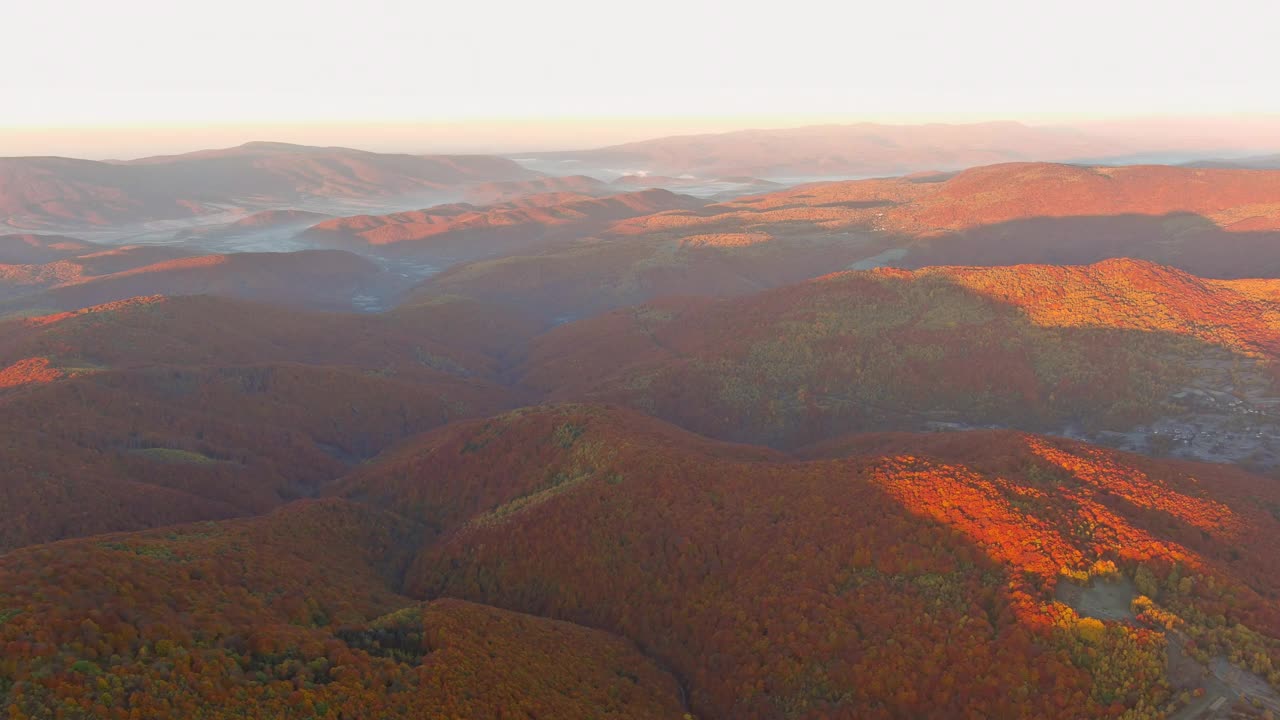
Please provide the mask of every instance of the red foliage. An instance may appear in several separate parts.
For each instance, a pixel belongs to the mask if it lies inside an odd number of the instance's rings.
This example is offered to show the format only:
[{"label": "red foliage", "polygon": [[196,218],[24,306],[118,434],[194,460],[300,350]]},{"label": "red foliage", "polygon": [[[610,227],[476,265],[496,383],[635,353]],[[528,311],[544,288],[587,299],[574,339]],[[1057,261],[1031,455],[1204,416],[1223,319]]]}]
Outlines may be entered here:
[{"label": "red foliage", "polygon": [[594,630],[450,600],[420,605],[394,592],[389,582],[404,561],[412,528],[400,518],[348,502],[302,502],[266,517],[83,540],[13,552],[0,558],[0,687],[9,719],[118,718],[258,717],[351,720],[374,717],[680,717],[678,684],[625,641]]},{"label": "red foliage", "polygon": [[[803,717],[1108,716],[1114,708],[1097,689],[1118,681],[1135,684],[1121,706],[1163,702],[1168,690],[1159,674],[1088,662],[1062,631],[1054,593],[1061,569],[1086,569],[1099,559],[1187,574],[1219,590],[1186,601],[1194,612],[1213,614],[1230,605],[1229,616],[1280,645],[1276,608],[1275,522],[1258,502],[1280,502],[1280,491],[1267,481],[1229,468],[1157,461],[1014,433],[860,436],[813,453],[841,455],[840,444],[860,449],[857,456],[805,461],[754,448],[713,443],[622,410],[571,406],[526,411],[444,428],[352,478],[337,491],[412,513],[442,534],[415,562],[406,587],[414,596],[455,596],[600,627],[630,637],[689,680],[694,710],[710,717]],[[1132,641],[1141,645],[1159,640],[1139,633]]]}]

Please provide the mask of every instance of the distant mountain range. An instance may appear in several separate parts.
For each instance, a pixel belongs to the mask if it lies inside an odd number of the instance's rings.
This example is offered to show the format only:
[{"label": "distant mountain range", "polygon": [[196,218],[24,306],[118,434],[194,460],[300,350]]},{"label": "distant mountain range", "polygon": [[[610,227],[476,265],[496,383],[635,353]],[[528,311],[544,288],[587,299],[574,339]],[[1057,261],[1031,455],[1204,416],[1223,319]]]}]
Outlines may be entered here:
[{"label": "distant mountain range", "polygon": [[1098,163],[1113,158],[1120,162],[1169,161],[1164,159],[1211,157],[1235,140],[1213,140],[1214,135],[1193,127],[1144,127],[1139,124],[1087,124],[1079,126],[1032,126],[1016,122],[989,122],[970,124],[891,125],[871,123],[746,130],[721,133],[666,137],[590,150],[525,154],[540,161],[538,168],[553,172],[587,172],[600,167],[616,173],[643,172],[677,176],[684,174],[706,177],[745,175],[770,179],[779,177],[888,176],[927,170],[953,170],[997,163],[1023,161],[1073,161]]},{"label": "distant mountain range", "polygon": [[773,177],[893,175],[928,169],[950,169],[1015,160],[1058,160],[1123,152],[1123,147],[1071,131],[1035,128],[1012,122],[965,125],[884,125],[872,123],[818,126],[772,130],[745,130],[725,133],[667,137],[591,150],[536,154],[531,157],[561,163],[567,171],[596,167],[614,168],[630,172],[643,171],[664,175],[689,174],[702,177],[739,176]]},{"label": "distant mountain range", "polygon": [[374,153],[342,148],[322,148],[255,141],[238,147],[127,161],[100,162],[53,157],[0,158],[0,220],[14,227],[35,228],[60,225],[104,226],[189,217],[232,207],[260,207],[312,198],[353,200],[437,191],[476,182],[527,179],[535,175],[509,160],[488,156],[418,156]]},{"label": "distant mountain range", "polygon": [[[921,171],[945,171],[1005,162],[1046,161],[1133,162],[1135,158],[1167,158],[1178,162],[1217,157],[1229,149],[1187,129],[1162,135],[1129,126],[1034,127],[1013,121],[969,124],[888,125],[871,123],[754,130],[661,138],[591,150],[520,154],[520,161],[485,155],[402,155],[256,141],[238,147],[124,161],[99,162],[53,157],[0,158],[0,222],[21,230],[98,227],[187,218],[229,209],[253,211],[314,202],[387,202],[394,197],[434,195],[437,201],[499,202],[535,192],[607,193],[600,183],[620,179],[643,188],[722,183],[739,192],[768,189],[770,180],[901,175]],[[1213,163],[1222,166],[1269,167],[1273,158]]]}]

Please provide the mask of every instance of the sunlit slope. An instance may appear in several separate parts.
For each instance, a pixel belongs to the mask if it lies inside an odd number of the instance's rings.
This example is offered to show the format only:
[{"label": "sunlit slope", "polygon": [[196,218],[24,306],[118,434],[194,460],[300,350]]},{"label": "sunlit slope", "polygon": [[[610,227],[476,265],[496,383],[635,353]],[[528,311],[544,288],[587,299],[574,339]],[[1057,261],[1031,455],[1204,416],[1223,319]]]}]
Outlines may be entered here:
[{"label": "sunlit slope", "polygon": [[[526,410],[440,429],[352,476],[335,491],[396,510],[428,525],[427,545],[410,570],[404,590],[415,597],[452,596],[587,624],[630,637],[686,680],[695,714],[708,717],[1158,717],[1178,693],[1164,672],[1170,625],[1191,640],[1205,658],[1223,655],[1276,682],[1280,627],[1271,553],[1280,493],[1270,481],[1229,468],[1151,460],[1065,441],[1007,432],[853,437],[795,458],[759,448],[716,443],[616,407],[564,406]],[[1137,625],[1084,620],[1056,598],[1062,587],[1093,575],[1127,575],[1148,598],[1134,605],[1145,619]]]},{"label": "sunlit slope", "polygon": [[926,427],[928,423],[987,424],[1054,430],[1073,424],[1085,430],[1129,427],[1170,413],[1171,396],[1202,377],[1216,377],[1232,369],[1261,373],[1259,383],[1270,388],[1279,319],[1272,281],[1207,281],[1177,271],[1137,261],[1111,261],[1088,267],[937,268],[913,272],[890,270],[844,273],[740,298],[718,301],[670,300],[610,313],[558,328],[537,340],[525,368],[524,381],[556,398],[583,398],[628,404],[703,433],[728,439],[789,445],[853,430]]}]

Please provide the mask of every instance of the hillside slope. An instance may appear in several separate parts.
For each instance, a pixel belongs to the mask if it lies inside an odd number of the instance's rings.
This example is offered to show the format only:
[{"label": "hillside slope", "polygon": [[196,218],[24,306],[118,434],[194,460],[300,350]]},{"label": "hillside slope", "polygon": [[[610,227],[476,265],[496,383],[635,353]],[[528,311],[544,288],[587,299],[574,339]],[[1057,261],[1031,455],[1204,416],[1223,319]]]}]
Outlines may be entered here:
[{"label": "hillside slope", "polygon": [[470,187],[466,193],[466,201],[478,205],[486,205],[510,202],[527,196],[551,193],[561,193],[594,196],[599,196],[613,194],[608,184],[594,178],[582,175],[544,177],[528,180],[519,180],[484,183]]},{"label": "hillside slope", "polygon": [[244,253],[195,255],[165,246],[128,246],[44,265],[0,266],[0,313],[76,310],[140,296],[161,295],[210,295],[272,303],[301,308],[336,311],[360,310],[381,304],[383,298],[395,296],[407,287],[408,281],[355,254],[328,249],[280,253]]},{"label": "hillside slope", "polygon": [[463,377],[492,378],[502,371],[508,355],[517,354],[544,326],[518,311],[457,297],[443,297],[380,314],[331,313],[304,311],[254,302],[208,296],[149,296],[46,316],[0,321],[0,366],[32,358],[45,358],[66,372],[166,365],[203,365],[222,366],[274,362],[291,362],[358,367],[408,379],[445,373]]},{"label": "hillside slope", "polygon": [[[1192,637],[1198,655],[1227,655],[1280,683],[1280,618],[1270,552],[1280,491],[1266,479],[1228,468],[1150,460],[1075,443],[1007,432],[855,437],[798,461],[765,449],[716,443],[628,411],[606,407],[562,406],[529,409],[443,428],[352,475],[333,491],[400,511],[434,529],[407,576],[406,593],[422,597],[453,596],[601,627],[630,638],[685,678],[696,715],[734,718],[1158,717],[1177,694],[1165,671],[1166,644]],[[1084,619],[1056,598],[1091,571],[1097,584],[1123,573],[1148,597],[1136,603],[1149,625]]]},{"label": "hillside slope", "polygon": [[692,209],[702,205],[701,201],[664,190],[649,190],[640,192],[594,197],[573,193],[557,193],[527,196],[490,206],[475,206],[464,203],[380,216],[356,216],[321,222],[298,236],[300,241],[317,246],[343,248],[400,258],[410,257],[443,265],[521,250],[545,242],[589,236],[620,220],[676,209]]},{"label": "hillside slope", "polygon": [[287,501],[311,495],[355,465],[404,438],[459,418],[490,414],[528,399],[498,383],[500,375],[539,326],[512,314],[464,301],[444,301],[377,316],[313,314],[205,297],[138,300],[76,313],[0,323],[0,427],[8,472],[0,488],[0,550],[66,537],[265,512]]},{"label": "hillside slope", "polygon": [[713,437],[790,446],[854,430],[988,425],[1065,432],[1124,430],[1168,416],[1204,411],[1203,422],[1220,422],[1224,434],[1247,407],[1268,410],[1276,394],[1273,370],[1280,326],[1275,281],[1211,281],[1139,261],[1111,261],[1081,268],[1034,266],[848,272],[740,298],[718,301],[671,300],[615,312],[557,328],[536,341],[524,370],[524,382],[557,398],[624,403]]},{"label": "hillside slope", "polygon": [[457,294],[532,308],[549,318],[574,319],[668,295],[731,296],[797,282],[833,272],[887,266],[916,268],[939,265],[1088,264],[1111,258],[1141,258],[1209,277],[1280,277],[1280,172],[1198,169],[1154,166],[1094,167],[1015,162],[952,173],[925,173],[896,178],[813,184],[709,205],[693,210],[673,210],[622,220],[593,236],[568,244],[527,249],[510,255],[461,265],[424,280],[414,295]]},{"label": "hillside slope", "polygon": [[11,235],[0,235],[0,265],[23,265],[51,263],[63,259],[82,255],[107,248],[97,244],[64,236],[29,234],[15,234]]},{"label": "hillside slope", "polygon": [[[302,502],[260,519],[183,526],[159,532],[109,536],[14,552],[0,557],[0,640],[7,649],[0,666],[0,695],[11,719],[46,718],[55,706],[62,717],[232,718],[246,716],[281,718],[430,717],[505,717],[514,712],[537,717],[680,718],[683,710],[676,681],[626,642],[599,631],[454,600],[417,604],[392,589],[414,531],[398,517],[340,501]],[[83,591],[64,594],[68,581]]]},{"label": "hillside slope", "polygon": [[725,203],[697,218],[656,217],[645,222],[644,230],[685,233],[766,231],[807,223],[832,233],[852,230],[875,231],[900,249],[887,262],[908,267],[950,264],[1089,263],[1112,257],[1142,258],[1212,277],[1280,276],[1280,258],[1275,251],[1275,233],[1280,230],[1280,172],[1155,166],[1090,167],[1041,163],[1012,163],[970,169],[951,175],[931,175],[813,185]]}]

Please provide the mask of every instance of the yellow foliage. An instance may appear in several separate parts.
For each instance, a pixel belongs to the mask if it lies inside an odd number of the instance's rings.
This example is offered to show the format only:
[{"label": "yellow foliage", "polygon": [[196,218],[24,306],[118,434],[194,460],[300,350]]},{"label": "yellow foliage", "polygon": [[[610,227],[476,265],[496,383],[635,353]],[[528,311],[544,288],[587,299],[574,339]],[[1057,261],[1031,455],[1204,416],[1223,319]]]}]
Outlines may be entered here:
[{"label": "yellow foliage", "polygon": [[1081,618],[1076,624],[1076,633],[1084,640],[1092,644],[1096,644],[1102,640],[1105,635],[1106,629],[1104,624],[1100,620],[1093,618]]}]

